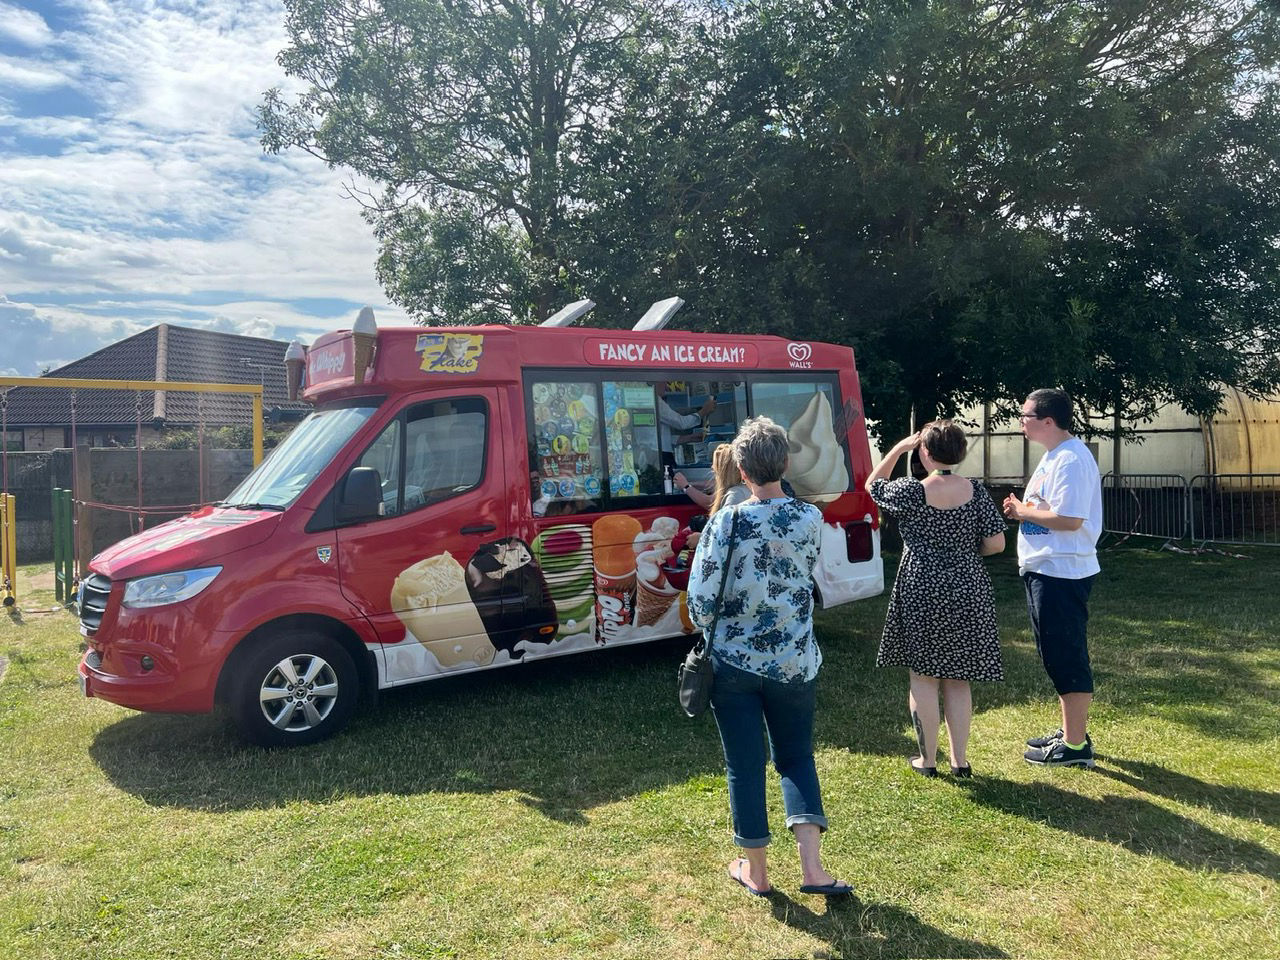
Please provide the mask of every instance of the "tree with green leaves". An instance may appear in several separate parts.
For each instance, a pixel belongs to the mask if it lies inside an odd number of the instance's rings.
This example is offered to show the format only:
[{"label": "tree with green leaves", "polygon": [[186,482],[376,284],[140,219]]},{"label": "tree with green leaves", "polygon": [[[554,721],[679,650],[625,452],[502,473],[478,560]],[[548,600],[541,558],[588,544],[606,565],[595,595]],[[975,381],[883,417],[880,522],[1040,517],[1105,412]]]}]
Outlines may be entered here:
[{"label": "tree with green leaves", "polygon": [[1046,0],[976,4],[965,0],[794,3],[765,0],[739,9],[733,49],[740,76],[758,78],[761,138],[773,138],[789,155],[788,191],[776,199],[791,214],[790,229],[775,232],[776,260],[799,249],[816,284],[814,327],[858,347],[868,408],[894,431],[904,428],[910,407],[924,420],[967,402],[1022,396],[1029,387],[1059,382],[1089,405],[1142,418],[1161,400],[1203,412],[1215,404],[1219,381],[1266,391],[1280,385],[1280,329],[1273,319],[1278,238],[1275,105],[1276,23],[1264,3],[1187,0],[1163,4]]},{"label": "tree with green leaves", "polygon": [[289,46],[278,57],[287,74],[307,85],[293,102],[277,90],[268,91],[259,118],[267,151],[300,148],[377,184],[377,192],[361,198],[380,245],[378,275],[390,297],[420,319],[453,322],[525,322],[543,317],[578,294],[581,280],[569,254],[576,210],[595,173],[583,167],[583,157],[676,55],[684,14],[678,3],[659,0],[285,0]]},{"label": "tree with green leaves", "polygon": [[761,332],[848,342],[857,350],[867,411],[889,433],[967,403],[1019,397],[1034,386],[1061,384],[1090,406],[1140,420],[1165,401],[1208,413],[1225,382],[1258,393],[1280,387],[1276,270],[1280,237],[1275,17],[1268,5],[1247,0],[994,0],[764,0],[728,5],[632,0],[339,0],[287,0],[285,71],[309,85],[293,103],[271,91],[260,114],[267,149],[303,148],[378,184],[365,209],[380,243],[379,275],[390,297],[426,322],[530,321],[583,294],[602,304],[595,322],[624,323],[652,300],[677,293],[689,302],[680,322],[695,329]]}]

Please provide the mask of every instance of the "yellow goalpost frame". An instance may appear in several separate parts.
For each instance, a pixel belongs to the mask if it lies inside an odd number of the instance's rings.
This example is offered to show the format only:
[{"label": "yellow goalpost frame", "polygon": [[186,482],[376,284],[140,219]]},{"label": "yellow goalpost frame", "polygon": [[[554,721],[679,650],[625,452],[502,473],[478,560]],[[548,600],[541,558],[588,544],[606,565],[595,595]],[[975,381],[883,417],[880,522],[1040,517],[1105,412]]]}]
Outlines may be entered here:
[{"label": "yellow goalpost frame", "polygon": [[122,380],[43,377],[0,377],[0,389],[15,387],[46,387],[80,389],[153,390],[205,393],[230,393],[251,395],[252,400],[253,460],[255,467],[261,463],[263,456],[263,388],[260,384],[242,384]]}]

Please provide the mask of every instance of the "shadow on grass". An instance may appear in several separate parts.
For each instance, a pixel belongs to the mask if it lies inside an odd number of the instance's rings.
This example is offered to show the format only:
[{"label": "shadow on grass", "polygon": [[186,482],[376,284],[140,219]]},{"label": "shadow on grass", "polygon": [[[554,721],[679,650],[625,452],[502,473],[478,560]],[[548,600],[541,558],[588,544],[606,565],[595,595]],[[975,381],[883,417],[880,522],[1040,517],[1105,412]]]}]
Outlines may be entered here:
[{"label": "shadow on grass", "polygon": [[1280,792],[1261,791],[1240,787],[1212,784],[1159,765],[1109,755],[1104,757],[1105,765],[1095,768],[1096,772],[1146,793],[1151,793],[1184,803],[1198,806],[1244,820],[1256,820],[1273,827],[1280,827]]},{"label": "shadow on grass", "polygon": [[990,945],[953,936],[923,922],[911,913],[887,903],[866,903],[853,896],[828,900],[825,912],[817,912],[779,892],[769,897],[774,919],[832,945],[832,956],[844,958],[980,958],[1004,958],[1006,953]]},{"label": "shadow on grass", "polygon": [[[713,719],[685,720],[675,706],[674,671],[688,644],[675,640],[531,663],[384,692],[378,711],[364,710],[345,734],[312,747],[267,751],[241,744],[222,717],[131,715],[99,732],[89,751],[116,786],[153,804],[204,809],[257,808],[350,795],[518,791],[526,803],[557,820],[581,823],[585,809],[702,777],[723,777],[723,764]],[[1099,644],[1102,697],[1113,704],[1159,704],[1180,720],[1209,723],[1208,711],[1273,725],[1280,712],[1264,705],[1271,683],[1267,675],[1223,650],[1205,650],[1211,631],[1205,623],[1176,638],[1131,627],[1113,635],[1106,617],[1115,617],[1122,601],[1105,582],[1095,591],[1105,643]],[[815,738],[819,746],[902,758],[915,751],[906,716],[907,672],[873,667],[887,597],[818,615],[817,628],[824,652]],[[984,711],[1012,705],[1043,704],[1046,722],[1056,718],[1056,699],[1027,635],[1016,564],[1007,558],[991,566],[1003,623],[1018,642],[1005,644],[1006,683],[975,685],[976,726]],[[1274,806],[1262,795],[1237,798],[1242,809],[1252,803],[1274,824]],[[1211,589],[1212,571],[1182,584],[1183,590]],[[1156,776],[1151,781],[1173,789],[1190,786]]]},{"label": "shadow on grass", "polygon": [[1137,854],[1160,857],[1185,868],[1230,873],[1251,873],[1274,880],[1280,879],[1280,856],[1259,844],[1226,836],[1141,798],[1109,796],[1090,798],[1044,783],[1017,783],[995,777],[983,777],[957,782],[977,804],[1093,840],[1119,845]]},{"label": "shadow on grass", "polygon": [[383,693],[376,710],[363,710],[348,730],[329,741],[301,748],[267,750],[242,743],[222,714],[200,717],[133,714],[99,731],[89,754],[117,787],[154,805],[212,810],[274,807],[298,801],[320,802],[349,795],[518,792],[526,804],[559,821],[583,822],[583,812],[606,802],[724,772],[719,743],[711,716],[688,722],[677,714],[674,679],[685,646],[659,644],[576,656],[571,660],[533,662],[489,673],[440,680]]}]

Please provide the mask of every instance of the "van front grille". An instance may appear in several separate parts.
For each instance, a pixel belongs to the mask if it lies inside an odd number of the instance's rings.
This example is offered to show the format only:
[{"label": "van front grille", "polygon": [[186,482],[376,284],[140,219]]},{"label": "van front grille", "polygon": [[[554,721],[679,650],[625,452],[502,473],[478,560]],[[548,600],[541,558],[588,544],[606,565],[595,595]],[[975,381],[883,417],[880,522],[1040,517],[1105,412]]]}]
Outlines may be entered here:
[{"label": "van front grille", "polygon": [[111,589],[111,582],[109,578],[93,573],[82,584],[81,591],[80,618],[82,626],[90,632],[95,631],[100,625],[106,609]]}]

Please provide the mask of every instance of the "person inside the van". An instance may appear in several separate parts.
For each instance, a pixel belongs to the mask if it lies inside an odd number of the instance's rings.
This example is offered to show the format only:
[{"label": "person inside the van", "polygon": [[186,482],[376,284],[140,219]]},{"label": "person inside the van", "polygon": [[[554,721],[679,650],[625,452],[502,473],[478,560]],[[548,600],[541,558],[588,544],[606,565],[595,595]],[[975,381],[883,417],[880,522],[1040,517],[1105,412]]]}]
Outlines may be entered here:
[{"label": "person inside the van", "polygon": [[[668,381],[657,381],[654,386],[657,399],[657,413],[660,424],[660,446],[664,466],[675,466],[674,451],[675,444],[690,439],[702,439],[701,430],[702,420],[716,408],[716,399],[710,395],[696,412],[681,414],[671,407],[665,398],[669,388]],[[678,434],[674,431],[687,431],[694,430],[698,432]]]},{"label": "person inside the van", "polygon": [[729,876],[756,897],[770,894],[766,850],[771,839],[765,800],[766,760],[761,726],[767,731],[774,764],[780,776],[787,825],[797,842],[802,872],[801,893],[835,896],[851,894],[852,886],[838,881],[821,865],[820,838],[827,825],[813,751],[816,678],[822,659],[813,631],[812,574],[817,561],[822,517],[818,508],[785,495],[780,482],[788,461],[787,431],[766,417],[748,418],[732,445],[732,456],[751,494],[743,504],[713,513],[695,552],[687,590],[690,619],[707,634],[714,674],[711,701],[725,756],[734,841],[744,853],[728,865]]}]

